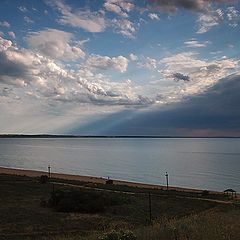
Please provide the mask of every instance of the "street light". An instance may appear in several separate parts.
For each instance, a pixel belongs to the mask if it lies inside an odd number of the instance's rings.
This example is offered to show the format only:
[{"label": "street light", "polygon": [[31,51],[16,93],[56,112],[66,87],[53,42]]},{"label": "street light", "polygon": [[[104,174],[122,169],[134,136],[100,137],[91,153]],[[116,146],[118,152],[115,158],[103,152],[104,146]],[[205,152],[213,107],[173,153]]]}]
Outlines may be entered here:
[{"label": "street light", "polygon": [[51,174],[51,167],[52,166],[48,165],[48,176],[50,180]]},{"label": "street light", "polygon": [[168,192],[168,184],[169,186],[168,178],[169,174],[168,176],[168,172],[167,171],[165,175],[166,179],[167,189]]}]

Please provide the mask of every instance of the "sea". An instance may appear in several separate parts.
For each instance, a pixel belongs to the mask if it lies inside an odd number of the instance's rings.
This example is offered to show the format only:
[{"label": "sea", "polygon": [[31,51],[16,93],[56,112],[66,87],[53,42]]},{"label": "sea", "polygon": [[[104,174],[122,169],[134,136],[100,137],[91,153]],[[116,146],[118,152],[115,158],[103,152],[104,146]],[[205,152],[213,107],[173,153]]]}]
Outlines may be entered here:
[{"label": "sea", "polygon": [[0,166],[5,167],[48,171],[48,165],[52,166],[50,171],[54,172],[78,175],[93,176],[144,183],[166,185],[166,172],[167,172],[170,186],[174,186],[201,189],[222,191],[230,187],[240,193],[240,138],[0,138]]}]

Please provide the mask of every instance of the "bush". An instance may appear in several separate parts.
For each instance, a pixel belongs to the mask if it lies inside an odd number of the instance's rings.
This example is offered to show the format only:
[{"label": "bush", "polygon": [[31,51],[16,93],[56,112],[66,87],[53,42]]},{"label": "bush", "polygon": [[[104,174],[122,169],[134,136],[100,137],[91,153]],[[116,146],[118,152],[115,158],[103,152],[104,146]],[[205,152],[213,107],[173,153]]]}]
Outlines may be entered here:
[{"label": "bush", "polygon": [[49,177],[46,175],[41,175],[40,177],[40,181],[39,179],[40,183],[44,184],[48,182],[49,181]]},{"label": "bush", "polygon": [[134,236],[133,232],[129,231],[122,231],[118,232],[114,230],[108,233],[105,233],[105,234],[99,237],[98,236],[98,240],[135,240],[137,239],[135,235]]},{"label": "bush", "polygon": [[208,196],[209,195],[209,191],[207,190],[203,190],[201,195],[204,196]]},{"label": "bush", "polygon": [[49,205],[50,207],[54,207],[57,211],[64,212],[72,212],[91,213],[104,212],[108,206],[109,207],[123,204],[127,202],[127,199],[118,195],[115,195],[111,193],[106,193],[91,191],[81,191],[77,190],[65,191],[58,190],[58,191],[52,193],[51,197],[49,200]]}]

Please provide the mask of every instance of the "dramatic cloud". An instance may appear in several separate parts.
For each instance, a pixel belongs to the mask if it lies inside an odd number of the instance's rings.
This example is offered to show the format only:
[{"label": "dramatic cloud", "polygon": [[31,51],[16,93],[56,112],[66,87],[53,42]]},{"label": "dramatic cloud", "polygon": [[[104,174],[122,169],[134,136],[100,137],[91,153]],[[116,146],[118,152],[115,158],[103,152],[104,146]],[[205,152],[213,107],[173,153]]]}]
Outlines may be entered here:
[{"label": "dramatic cloud", "polygon": [[68,60],[75,60],[79,58],[84,58],[85,54],[82,49],[77,46],[76,44],[73,46],[71,45],[72,43],[73,34],[68,32],[62,31],[55,29],[47,29],[45,30],[31,33],[27,38],[27,41],[30,46],[34,49],[35,49],[40,53],[55,59]]},{"label": "dramatic cloud", "polygon": [[61,15],[59,19],[58,18],[59,23],[64,24],[70,25],[76,27],[82,28],[87,31],[92,32],[101,32],[105,30],[106,25],[103,13],[101,12],[92,12],[88,10],[73,9],[62,1],[63,0],[48,0],[48,4],[55,8]]},{"label": "dramatic cloud", "polygon": [[91,55],[87,60],[87,65],[91,66],[90,67],[107,70],[108,69],[114,69],[122,73],[126,71],[128,66],[128,59],[122,56],[115,57],[111,58],[107,56],[93,55]]},{"label": "dramatic cloud", "polygon": [[[216,84],[203,93],[185,100],[185,101],[169,105],[156,109],[143,112],[121,112],[107,117],[99,122],[92,123],[91,128],[96,130],[103,129],[99,134],[120,135],[145,135],[180,136],[191,136],[195,137],[202,136],[240,136],[240,116],[239,107],[240,97],[239,93],[240,87],[240,75],[233,75],[221,80]],[[116,119],[117,124],[111,126],[111,122],[115,122]],[[88,124],[84,127],[88,130]]]},{"label": "dramatic cloud", "polygon": [[1,22],[0,20],[0,27],[4,27],[9,28],[10,27],[10,23],[6,21]]},{"label": "dramatic cloud", "polygon": [[123,0],[105,0],[104,6],[107,11],[113,12],[119,15],[124,17],[128,17],[128,12],[129,12],[134,9],[134,4],[129,1]]},{"label": "dramatic cloud", "polygon": [[[73,68],[69,69],[65,68],[59,61],[57,63],[54,58],[49,58],[47,54],[42,55],[27,49],[21,49],[16,46],[13,46],[11,41],[0,38],[0,83],[5,85],[17,87],[25,94],[24,98],[30,97],[36,99],[41,102],[45,102],[56,105],[60,103],[85,104],[98,105],[115,105],[117,106],[132,105],[144,106],[153,103],[153,101],[136,93],[135,87],[129,79],[121,82],[111,82],[107,77],[100,73],[95,73],[90,70],[92,69],[104,70],[113,69],[120,72],[126,72],[128,64],[128,59],[122,56],[112,57],[96,55],[90,55],[86,62],[76,65],[76,69]],[[8,96],[4,91],[4,97]]]}]

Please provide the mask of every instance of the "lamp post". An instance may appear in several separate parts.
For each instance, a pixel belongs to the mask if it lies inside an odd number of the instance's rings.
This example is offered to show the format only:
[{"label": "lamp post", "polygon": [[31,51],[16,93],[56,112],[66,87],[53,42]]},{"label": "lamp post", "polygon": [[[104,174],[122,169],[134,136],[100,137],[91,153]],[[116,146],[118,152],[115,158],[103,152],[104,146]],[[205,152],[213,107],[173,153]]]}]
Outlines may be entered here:
[{"label": "lamp post", "polygon": [[51,167],[52,166],[48,165],[48,176],[50,180],[51,174]]},{"label": "lamp post", "polygon": [[166,172],[165,176],[166,178],[166,180],[167,192],[168,190],[169,181],[168,176],[169,178],[168,172]]}]

